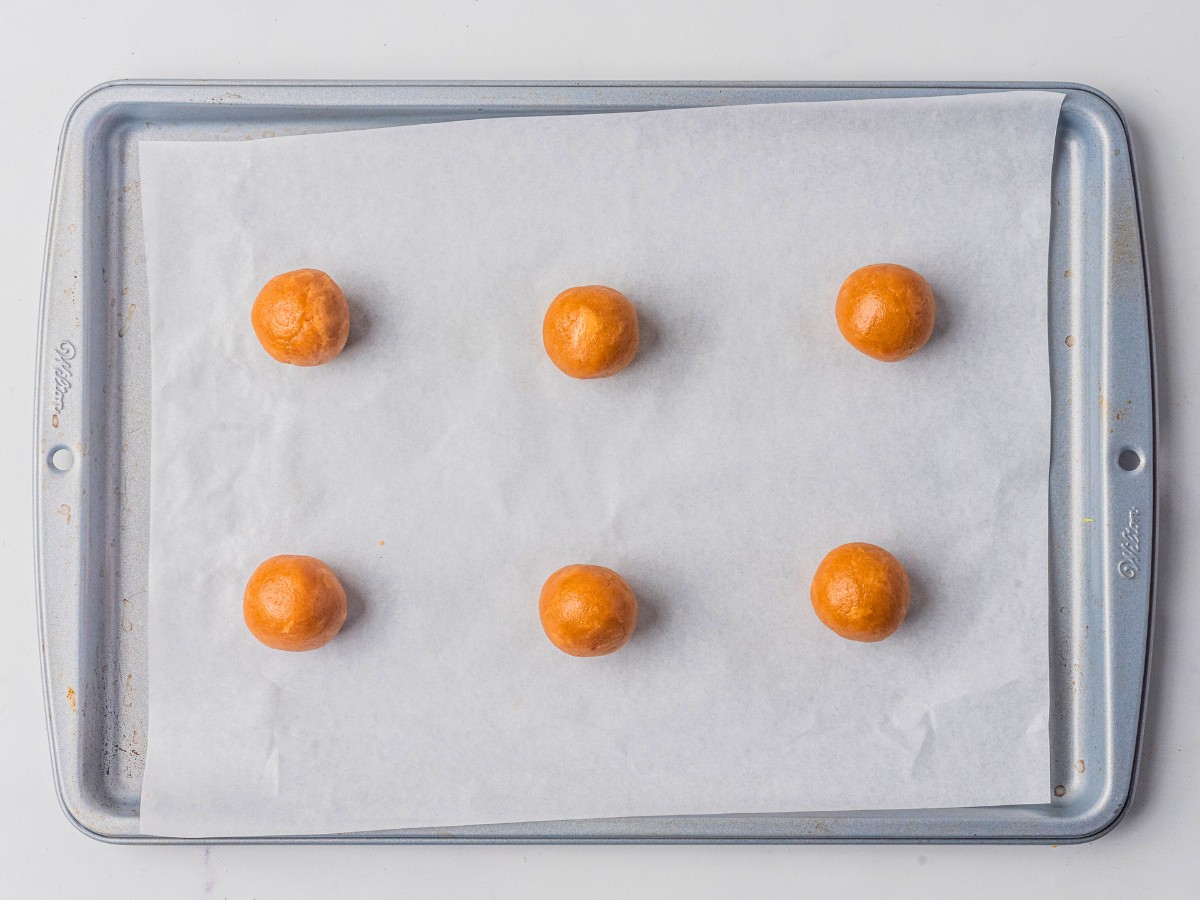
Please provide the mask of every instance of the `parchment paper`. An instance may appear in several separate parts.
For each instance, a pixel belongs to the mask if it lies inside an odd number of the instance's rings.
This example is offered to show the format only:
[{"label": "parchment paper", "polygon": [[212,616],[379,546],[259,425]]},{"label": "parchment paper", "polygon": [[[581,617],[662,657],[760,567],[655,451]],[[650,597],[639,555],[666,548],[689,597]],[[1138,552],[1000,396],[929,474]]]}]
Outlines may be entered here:
[{"label": "parchment paper", "polygon": [[[323,832],[569,818],[1048,802],[1047,488],[1050,443],[1046,298],[1051,163],[1060,95],[1022,92],[961,97],[753,106],[598,116],[491,120],[232,143],[141,143],[140,160],[153,336],[153,410],[149,745],[140,817],[144,833],[190,836]],[[286,654],[260,646],[241,621],[242,588],[258,562],[276,553],[316,554],[338,571],[351,598],[351,620],[335,642],[317,652]],[[875,646],[846,642],[817,622],[807,596],[813,568],[830,548],[857,539],[891,548],[913,577],[912,615],[897,635]],[[902,262],[926,274],[938,295],[938,330],[924,351],[900,365],[878,363],[850,349],[837,332],[832,304],[844,276],[874,261]],[[326,269],[345,288],[352,310],[351,344],[331,365],[307,370],[274,363],[257,344],[248,319],[253,296],[271,275],[305,265]],[[609,380],[573,381],[554,368],[540,347],[542,313],[560,289],[595,282],[626,291],[640,312],[644,342],[634,365]],[[641,602],[637,635],[616,655],[582,661],[555,650],[538,625],[537,592],[551,571],[574,561],[608,565],[625,575]]]}]

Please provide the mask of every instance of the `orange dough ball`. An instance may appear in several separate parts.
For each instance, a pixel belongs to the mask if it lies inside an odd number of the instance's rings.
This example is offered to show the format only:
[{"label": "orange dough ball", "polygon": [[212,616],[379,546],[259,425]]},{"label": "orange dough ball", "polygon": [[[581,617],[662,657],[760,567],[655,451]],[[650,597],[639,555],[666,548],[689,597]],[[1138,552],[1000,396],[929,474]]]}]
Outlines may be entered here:
[{"label": "orange dough ball", "polygon": [[316,269],[300,269],[276,276],[266,283],[255,299],[251,314],[252,326],[259,341],[268,354],[280,362],[300,366],[316,366],[329,362],[341,352],[349,335],[349,308],[343,292],[328,274]]},{"label": "orange dough ball", "polygon": [[908,575],[902,564],[888,551],[868,543],[849,543],[831,550],[818,566],[810,587],[810,598],[814,611],[823,624],[844,638],[865,642],[876,642],[887,638],[899,628],[907,614],[910,601],[910,585]]},{"label": "orange dough ball", "polygon": [[247,627],[260,642],[271,648],[289,651],[306,651],[321,647],[334,638],[344,624],[347,614],[347,596],[335,573],[322,560],[302,555],[279,555],[265,560],[251,575],[244,592],[243,613]]},{"label": "orange dough ball", "polygon": [[540,592],[539,609],[542,626],[548,638],[563,652],[579,657],[601,656],[616,651],[629,640],[637,625],[637,601],[628,584],[615,572],[605,567],[576,564],[559,569],[548,578]]},{"label": "orange dough ball", "polygon": [[558,368],[571,377],[582,379],[607,377],[619,372],[631,363],[638,351],[639,337],[637,314],[632,303],[620,292],[606,286],[593,285],[570,288],[562,292],[551,303],[543,320],[543,342],[547,354]]},{"label": "orange dough ball", "polygon": [[936,302],[928,282],[918,273],[904,266],[886,263],[866,266],[855,271],[843,283],[836,300],[836,315],[838,326],[846,340],[859,351],[878,360],[892,362],[903,360],[919,350],[929,339],[934,329],[936,314]]}]

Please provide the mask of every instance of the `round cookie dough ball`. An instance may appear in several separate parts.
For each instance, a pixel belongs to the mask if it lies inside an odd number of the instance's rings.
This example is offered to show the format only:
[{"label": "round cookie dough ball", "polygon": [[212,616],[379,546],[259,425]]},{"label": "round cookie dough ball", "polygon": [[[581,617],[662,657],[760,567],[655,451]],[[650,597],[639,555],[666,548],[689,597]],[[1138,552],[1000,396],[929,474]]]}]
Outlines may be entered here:
[{"label": "round cookie dough ball", "polygon": [[269,558],[258,566],[246,585],[243,601],[243,614],[247,627],[260,642],[271,648],[288,651],[308,651],[324,646],[337,635],[347,617],[347,599],[343,587],[330,567],[317,558],[301,555],[280,555]]},{"label": "round cookie dough ball", "polygon": [[349,335],[349,308],[343,292],[328,274],[316,269],[300,269],[276,276],[265,284],[255,299],[251,314],[251,320],[256,336],[267,353],[280,362],[300,366],[316,366],[329,362],[341,352]]},{"label": "round cookie dough ball", "polygon": [[639,336],[637,313],[632,303],[620,291],[599,285],[568,288],[551,302],[543,320],[543,342],[547,355],[560,370],[571,377],[585,379],[606,377],[618,373],[632,362],[638,350]]},{"label": "round cookie dough ball", "polygon": [[887,638],[899,628],[907,615],[910,599],[910,585],[908,575],[902,564],[888,551],[869,543],[849,543],[831,550],[818,566],[810,587],[810,599],[814,610],[821,622],[843,638],[864,642],[876,642]]},{"label": "round cookie dough ball", "polygon": [[628,584],[613,570],[599,566],[575,564],[559,569],[548,578],[540,593],[539,612],[543,628],[548,638],[563,652],[578,657],[599,656],[615,652],[629,640],[637,625],[637,601]]},{"label": "round cookie dough ball", "polygon": [[846,340],[862,353],[884,362],[896,362],[911,356],[929,340],[935,326],[936,302],[928,282],[917,272],[901,265],[885,263],[866,266],[853,272],[842,285],[836,301],[836,315],[838,326]]}]

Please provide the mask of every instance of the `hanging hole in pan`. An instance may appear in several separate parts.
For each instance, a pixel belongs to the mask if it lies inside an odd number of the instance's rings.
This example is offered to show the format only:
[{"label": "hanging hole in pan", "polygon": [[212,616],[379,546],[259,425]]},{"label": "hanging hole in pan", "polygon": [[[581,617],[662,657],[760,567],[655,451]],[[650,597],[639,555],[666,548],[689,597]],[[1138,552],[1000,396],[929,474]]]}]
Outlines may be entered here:
[{"label": "hanging hole in pan", "polygon": [[68,471],[73,467],[74,461],[74,454],[68,447],[61,446],[52,450],[48,458],[48,464],[53,471],[60,473],[64,473]]},{"label": "hanging hole in pan", "polygon": [[1143,462],[1143,458],[1139,451],[1128,447],[1121,450],[1118,455],[1117,462],[1119,467],[1126,472],[1135,472],[1142,468]]}]

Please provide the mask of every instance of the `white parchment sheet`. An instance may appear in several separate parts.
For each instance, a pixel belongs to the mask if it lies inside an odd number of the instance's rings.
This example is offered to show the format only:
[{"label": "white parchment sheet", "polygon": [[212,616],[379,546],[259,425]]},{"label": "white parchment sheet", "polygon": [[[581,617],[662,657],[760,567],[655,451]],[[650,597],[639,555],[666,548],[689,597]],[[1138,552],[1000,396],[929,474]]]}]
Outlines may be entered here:
[{"label": "white parchment sheet", "polygon": [[[1047,487],[1050,418],[1046,321],[1050,175],[1060,95],[1018,92],[974,96],[732,107],[631,114],[488,120],[231,143],[141,143],[140,162],[152,320],[153,394],[149,753],[140,809],[143,833],[183,836],[286,834],[573,818],[1048,802]],[[351,618],[341,636],[322,650],[291,655],[260,646],[241,621],[242,588],[259,561],[278,553],[315,554],[335,568],[350,594]],[[853,539],[889,547],[912,573],[913,609],[901,631],[880,645],[848,643],[820,625],[809,607],[808,582],[825,551]],[[878,260],[904,263],[926,274],[938,298],[938,330],[923,352],[896,365],[854,352],[836,330],[833,299],[848,272]],[[248,314],[259,287],[274,274],[309,265],[327,270],[345,289],[353,315],[349,346],[332,364],[308,370],[277,364],[257,345]],[[644,341],[634,365],[610,380],[574,381],[556,370],[541,349],[541,316],[560,289],[595,282],[619,288],[638,306]],[[627,647],[602,659],[569,658],[543,637],[536,605],[541,582],[558,567],[581,561],[619,570],[640,598],[640,627]]]}]

